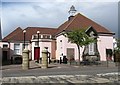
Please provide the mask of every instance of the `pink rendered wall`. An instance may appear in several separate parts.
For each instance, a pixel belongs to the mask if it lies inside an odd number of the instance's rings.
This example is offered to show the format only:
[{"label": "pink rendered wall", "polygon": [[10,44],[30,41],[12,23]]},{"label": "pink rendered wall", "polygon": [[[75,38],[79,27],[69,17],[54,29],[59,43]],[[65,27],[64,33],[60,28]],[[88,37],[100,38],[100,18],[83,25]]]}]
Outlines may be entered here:
[{"label": "pink rendered wall", "polygon": [[[57,37],[57,46],[56,55],[56,59],[60,59],[61,53],[63,53],[63,55],[67,55],[67,48],[74,48],[75,54],[74,52],[75,55],[74,56],[75,60],[78,60],[78,50],[76,44],[75,44],[68,42],[68,38],[67,38],[62,35],[61,35]],[[80,52],[81,54],[82,56],[83,49],[82,47]],[[62,40],[62,42],[59,41]],[[79,59],[82,60],[82,58]]]},{"label": "pink rendered wall", "polygon": [[52,53],[51,52],[51,42],[41,42],[40,45],[40,54],[42,58],[42,50],[45,48],[43,47],[48,47],[48,52]]},{"label": "pink rendered wall", "polygon": [[106,61],[106,49],[113,49],[113,37],[111,36],[99,36],[97,44],[98,44],[98,50],[100,54],[101,60],[102,61]]},{"label": "pink rendered wall", "polygon": [[[56,59],[59,59],[61,55],[62,52],[64,55],[67,55],[67,50],[65,49],[70,48],[74,48],[75,50],[75,57],[76,61],[78,58],[78,50],[76,44],[75,44],[68,42],[68,38],[67,38],[62,35],[60,36],[58,36],[57,39],[57,46],[56,55]],[[100,54],[100,56],[101,58],[100,57],[101,61],[106,61],[106,49],[113,49],[113,37],[111,36],[99,36],[97,44],[98,44],[98,50]],[[85,47],[81,48],[81,52],[80,50],[81,56],[82,54],[84,48]],[[62,42],[59,41],[62,40]],[[79,59],[82,60],[82,59],[83,58]]]}]

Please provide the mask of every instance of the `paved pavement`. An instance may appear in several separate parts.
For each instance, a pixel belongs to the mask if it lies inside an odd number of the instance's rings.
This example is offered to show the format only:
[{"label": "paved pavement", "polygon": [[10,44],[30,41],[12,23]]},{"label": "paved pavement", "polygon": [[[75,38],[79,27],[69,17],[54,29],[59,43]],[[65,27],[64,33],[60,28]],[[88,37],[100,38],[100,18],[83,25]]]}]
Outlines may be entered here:
[{"label": "paved pavement", "polygon": [[36,77],[40,76],[44,76],[59,75],[94,75],[102,73],[118,72],[118,67],[117,67],[112,63],[109,64],[109,66],[108,68],[105,64],[103,65],[84,66],[75,66],[73,65],[69,66],[71,65],[57,64],[51,64],[50,63],[49,68],[45,69],[42,69],[41,66],[35,63],[33,62],[35,61],[31,61],[30,64],[30,69],[28,70],[23,70],[21,65],[10,65],[2,66],[2,77],[13,77],[28,76],[36,76]]},{"label": "paved pavement", "polygon": [[[52,76],[54,75],[50,76],[36,76],[38,77],[33,76],[19,77],[5,77],[1,79],[0,78],[0,82],[5,83],[13,83],[11,84],[15,83],[19,84],[17,83],[24,83],[26,85],[25,83],[29,83],[27,85],[31,83],[40,83],[44,84],[51,83],[48,85],[54,84],[56,85],[57,82],[57,84],[61,83],[59,84],[75,85],[79,85],[79,83],[83,84],[84,83],[92,84],[93,85],[94,82],[95,84],[98,83],[105,83],[105,85],[108,83],[110,84],[108,85],[119,85],[120,83],[118,76],[118,73],[108,73],[106,74],[89,75],[58,75]],[[100,85],[102,84],[98,84]]]}]

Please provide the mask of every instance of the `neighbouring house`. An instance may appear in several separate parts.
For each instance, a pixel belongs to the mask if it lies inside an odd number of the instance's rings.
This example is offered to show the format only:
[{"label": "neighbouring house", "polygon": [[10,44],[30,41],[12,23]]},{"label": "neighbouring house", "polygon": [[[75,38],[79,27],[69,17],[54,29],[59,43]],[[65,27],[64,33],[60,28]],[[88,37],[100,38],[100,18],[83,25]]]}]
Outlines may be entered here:
[{"label": "neighbouring house", "polygon": [[[81,59],[79,60],[83,60],[82,56],[92,57],[97,56],[99,57],[100,61],[106,61],[106,49],[113,49],[113,37],[115,33],[113,33],[104,27],[95,22],[90,19],[79,13],[78,14],[70,16],[67,21],[66,21],[61,25],[57,28],[53,28],[37,27],[28,27],[25,29],[23,29],[19,27],[12,32],[8,35],[2,39],[2,43],[0,44],[2,48],[2,52],[3,60],[15,59],[17,56],[22,57],[22,51],[24,47],[24,37],[25,39],[25,49],[26,47],[29,51],[29,59],[34,60],[38,59],[38,58],[42,57],[42,50],[45,48],[47,48],[50,54],[49,54],[51,59],[61,60],[60,59],[60,57],[65,56],[69,59],[72,58],[74,58],[74,60],[78,60],[78,50],[76,44],[68,42],[68,38],[61,34],[64,32],[70,31],[78,29],[85,29],[87,34],[91,37],[95,38],[97,39],[97,43],[92,43],[89,45],[80,49],[81,51]],[[25,34],[24,35],[23,31],[26,30]],[[37,33],[38,30],[41,33]]]},{"label": "neighbouring house", "polygon": [[[41,51],[42,53],[42,50],[44,47],[48,47],[48,51],[52,54],[50,55],[53,56],[52,59],[54,57],[55,59],[55,47],[56,43],[54,38],[55,36],[56,31],[57,33],[57,29],[52,28],[48,28],[34,27],[28,27],[24,30],[26,30],[25,37],[25,49],[26,47],[29,51],[29,55],[30,57],[28,58],[34,60],[38,58],[38,56],[42,56]],[[20,58],[22,55],[22,51],[24,48],[24,35],[23,30],[19,27],[11,33],[9,35],[2,39],[1,48],[2,46],[3,54],[3,61],[6,60],[12,59],[10,58],[12,57],[14,59],[19,56]],[[39,48],[38,45],[38,36],[37,31],[40,31],[39,38]]]}]

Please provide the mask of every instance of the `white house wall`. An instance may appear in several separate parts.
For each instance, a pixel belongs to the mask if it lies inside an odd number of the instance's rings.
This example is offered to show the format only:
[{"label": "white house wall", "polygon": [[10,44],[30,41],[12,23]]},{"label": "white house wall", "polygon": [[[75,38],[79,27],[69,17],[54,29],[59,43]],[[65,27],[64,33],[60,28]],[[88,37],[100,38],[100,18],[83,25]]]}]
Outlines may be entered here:
[{"label": "white house wall", "polygon": [[99,36],[97,44],[98,44],[98,51],[100,52],[100,56],[101,58],[100,57],[101,61],[106,61],[106,49],[113,49],[113,37],[111,36]]},{"label": "white house wall", "polygon": [[[39,42],[40,52],[40,57],[42,57],[42,50],[45,48],[43,47],[48,47],[48,52],[52,53],[51,52],[51,42]],[[38,46],[35,46],[35,42],[32,42],[32,60],[34,60],[34,47],[36,47]]]},{"label": "white house wall", "polygon": [[32,42],[32,60],[34,60],[34,52],[35,42]]},{"label": "white house wall", "polygon": [[4,44],[8,45],[9,48],[9,44],[6,42],[0,42],[0,45],[2,49]]},{"label": "white house wall", "polygon": [[[68,42],[68,38],[63,36],[64,35],[61,35],[57,37],[57,46],[56,55],[56,59],[58,59],[59,60],[61,56],[62,58],[61,54],[64,53],[62,54],[66,56],[67,54],[67,48],[74,48],[75,53],[74,51],[75,56],[74,54],[75,58],[74,56],[75,60],[78,60],[78,50],[77,45],[72,43]],[[82,57],[83,48],[80,48],[80,53]],[[80,59],[81,60],[82,60],[81,56]],[[62,42],[59,41],[62,40]]]},{"label": "white house wall", "polygon": [[[17,44],[15,43],[10,43],[10,48],[13,52],[11,55],[11,56],[14,55],[14,44]],[[20,45],[20,55],[22,55],[22,52],[23,48],[22,50],[23,43],[19,43]]]},{"label": "white house wall", "polygon": [[13,56],[14,54],[14,43],[10,43],[10,56]]},{"label": "white house wall", "polygon": [[[1,42],[0,45],[1,48],[3,48],[3,45],[6,44],[8,45],[8,49],[10,46],[10,54],[7,56],[13,57],[14,55],[14,44],[16,43],[10,43],[10,44],[6,42]],[[23,45],[23,43],[19,43],[20,45],[20,55],[22,55]],[[28,44],[28,50],[32,49],[29,47],[32,45]],[[9,59],[10,59],[10,58],[9,57]]]}]

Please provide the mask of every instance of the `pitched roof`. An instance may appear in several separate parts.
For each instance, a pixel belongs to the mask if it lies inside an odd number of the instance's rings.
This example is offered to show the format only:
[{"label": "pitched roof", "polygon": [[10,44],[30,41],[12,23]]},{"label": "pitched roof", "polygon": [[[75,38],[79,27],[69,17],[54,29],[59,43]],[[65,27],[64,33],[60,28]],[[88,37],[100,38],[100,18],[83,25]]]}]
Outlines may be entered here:
[{"label": "pitched roof", "polygon": [[58,29],[53,28],[39,27],[28,27],[24,30],[26,30],[26,40],[31,40],[32,39],[32,35],[35,34],[37,34],[37,31],[40,31],[40,34],[49,34],[54,36],[57,30]]},{"label": "pitched roof", "polygon": [[[26,40],[29,41],[32,39],[32,35],[37,33],[37,31],[40,31],[41,34],[50,34],[54,36],[59,33],[63,31],[64,30],[68,30],[66,31],[77,29],[85,29],[91,27],[93,27],[96,31],[98,33],[112,33],[104,27],[98,24],[90,19],[89,19],[83,15],[79,13],[77,14],[76,15],[69,18],[70,20],[67,21],[58,27],[58,29],[53,28],[39,27],[28,27],[24,30],[26,30]],[[18,28],[4,38],[3,39],[2,41],[10,41],[8,40],[13,41],[23,41],[23,31],[19,26]]]},{"label": "pitched roof", "polygon": [[83,15],[79,13],[73,17],[71,17],[73,18],[69,20],[64,23],[60,26],[58,28],[58,32],[56,33],[59,33],[64,30],[68,30],[81,29],[87,28],[91,26],[99,33],[99,32],[104,33],[112,33],[104,27],[98,24],[90,19],[89,19]]},{"label": "pitched roof", "polygon": [[12,32],[2,39],[2,41],[8,41],[9,40],[14,36],[23,31],[22,30],[19,26],[17,29],[16,29]]},{"label": "pitched roof", "polygon": [[[25,39],[27,40],[25,41],[30,41],[32,39],[32,35],[35,34],[37,34],[37,31],[40,31],[40,34],[49,34],[54,36],[55,32],[56,34],[57,29],[52,28],[38,27],[28,27],[24,30],[26,30],[26,34],[24,35],[26,35]],[[24,39],[23,31],[21,28],[21,31],[17,32],[19,30],[16,29],[13,33],[12,31],[12,36],[8,39],[7,40],[8,41],[8,40],[12,41],[23,41]],[[8,35],[6,38],[8,38],[10,36]],[[2,40],[6,40],[7,39],[4,39]],[[10,34],[11,34],[11,33],[10,32]]]}]

